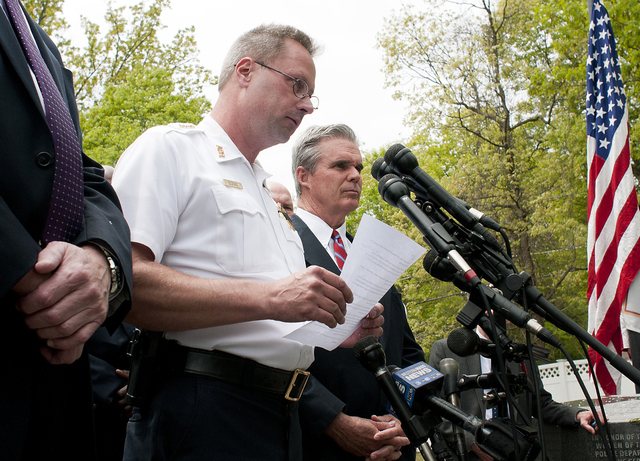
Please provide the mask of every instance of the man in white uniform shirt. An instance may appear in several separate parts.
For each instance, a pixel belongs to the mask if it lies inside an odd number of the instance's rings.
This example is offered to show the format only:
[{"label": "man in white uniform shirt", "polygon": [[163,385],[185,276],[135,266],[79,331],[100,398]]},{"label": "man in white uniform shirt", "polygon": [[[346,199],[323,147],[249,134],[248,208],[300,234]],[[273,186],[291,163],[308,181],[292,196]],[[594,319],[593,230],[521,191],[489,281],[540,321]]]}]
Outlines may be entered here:
[{"label": "man in white uniform shirt", "polygon": [[[306,34],[292,27],[271,25],[250,30],[235,42],[224,61],[219,80],[219,97],[212,111],[197,127],[177,124],[149,129],[124,153],[116,168],[113,181],[132,231],[135,282],[134,303],[128,322],[145,329],[165,332],[156,354],[148,408],[136,408],[129,424],[124,460],[152,459],[300,460],[300,442],[296,400],[304,386],[304,371],[313,361],[313,347],[283,338],[303,321],[317,320],[331,327],[343,322],[347,303],[352,301],[352,293],[340,277],[318,267],[305,269],[300,238],[279,215],[265,185],[268,175],[256,159],[261,150],[288,140],[305,116],[312,113],[318,102],[313,93],[315,84],[314,43]],[[380,308],[373,309],[374,328],[356,332],[350,344],[361,334],[380,333]]]}]

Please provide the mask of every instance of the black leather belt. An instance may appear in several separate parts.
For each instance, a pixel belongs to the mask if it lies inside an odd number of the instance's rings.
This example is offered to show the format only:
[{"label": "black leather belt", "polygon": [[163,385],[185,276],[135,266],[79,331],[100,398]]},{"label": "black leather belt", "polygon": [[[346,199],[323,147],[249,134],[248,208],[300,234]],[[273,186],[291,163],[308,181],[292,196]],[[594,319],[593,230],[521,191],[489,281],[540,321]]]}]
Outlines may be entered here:
[{"label": "black leather belt", "polygon": [[266,366],[255,361],[224,352],[215,350],[211,351],[181,346],[174,341],[163,341],[159,355],[159,368],[163,371],[187,373],[210,377],[249,389],[281,395],[288,401],[299,401],[308,380],[309,372],[299,369],[288,371]]}]

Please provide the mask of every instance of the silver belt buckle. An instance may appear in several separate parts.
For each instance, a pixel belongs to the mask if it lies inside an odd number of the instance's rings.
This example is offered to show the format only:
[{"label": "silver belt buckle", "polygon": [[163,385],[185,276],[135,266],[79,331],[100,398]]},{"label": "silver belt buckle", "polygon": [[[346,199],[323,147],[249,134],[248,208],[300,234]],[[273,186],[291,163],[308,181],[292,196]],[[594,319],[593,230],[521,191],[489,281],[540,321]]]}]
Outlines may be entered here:
[{"label": "silver belt buckle", "polygon": [[297,369],[293,372],[293,376],[284,397],[286,400],[295,402],[299,401],[302,395],[310,374],[309,372],[301,369]]}]

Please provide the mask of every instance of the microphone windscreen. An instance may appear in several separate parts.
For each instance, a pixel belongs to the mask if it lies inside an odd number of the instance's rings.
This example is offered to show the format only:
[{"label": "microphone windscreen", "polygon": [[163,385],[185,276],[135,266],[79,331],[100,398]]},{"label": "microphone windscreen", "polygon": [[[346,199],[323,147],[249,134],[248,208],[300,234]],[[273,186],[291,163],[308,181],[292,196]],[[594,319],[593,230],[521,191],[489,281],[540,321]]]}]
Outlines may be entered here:
[{"label": "microphone windscreen", "polygon": [[378,340],[374,336],[370,335],[361,339],[354,344],[353,349],[356,356],[358,356],[368,347],[378,343]]},{"label": "microphone windscreen", "polygon": [[434,250],[430,250],[425,256],[423,260],[423,267],[429,274],[433,275],[432,272],[432,267],[433,265],[439,257],[439,254]]},{"label": "microphone windscreen", "polygon": [[406,148],[403,145],[398,143],[391,146],[386,152],[384,156],[384,160],[389,166],[392,162],[392,161],[398,152]]},{"label": "microphone windscreen", "polygon": [[441,360],[439,364],[439,371],[444,375],[450,375],[457,379],[459,374],[459,366],[458,362],[454,359],[449,357],[446,357]]},{"label": "microphone windscreen", "polygon": [[378,180],[380,179],[379,174],[381,166],[385,163],[383,158],[381,157],[380,157],[373,162],[371,169],[371,173],[374,178],[374,179]]},{"label": "microphone windscreen", "polygon": [[465,328],[457,328],[450,333],[447,339],[447,344],[450,350],[461,357],[466,357],[473,354],[477,351],[478,343],[479,339],[475,331]]}]

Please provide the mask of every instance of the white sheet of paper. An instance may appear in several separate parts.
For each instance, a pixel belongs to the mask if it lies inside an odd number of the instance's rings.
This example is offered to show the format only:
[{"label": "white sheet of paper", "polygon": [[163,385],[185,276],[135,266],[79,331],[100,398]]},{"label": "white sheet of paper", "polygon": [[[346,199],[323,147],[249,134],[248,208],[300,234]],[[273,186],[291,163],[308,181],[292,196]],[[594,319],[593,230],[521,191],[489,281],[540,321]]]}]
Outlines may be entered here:
[{"label": "white sheet of paper", "polygon": [[332,329],[320,322],[309,322],[286,336],[286,338],[310,345],[330,350],[335,349],[354,332],[362,320],[395,282],[426,250],[407,236],[384,223],[368,215],[364,215],[360,223],[356,237],[352,244],[341,275],[353,292],[354,300],[347,308],[345,323]]}]

